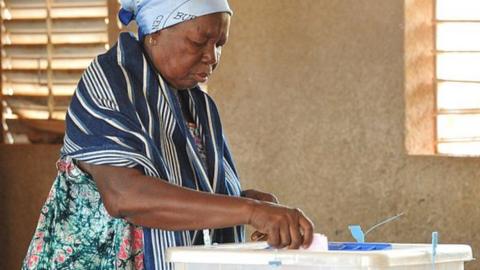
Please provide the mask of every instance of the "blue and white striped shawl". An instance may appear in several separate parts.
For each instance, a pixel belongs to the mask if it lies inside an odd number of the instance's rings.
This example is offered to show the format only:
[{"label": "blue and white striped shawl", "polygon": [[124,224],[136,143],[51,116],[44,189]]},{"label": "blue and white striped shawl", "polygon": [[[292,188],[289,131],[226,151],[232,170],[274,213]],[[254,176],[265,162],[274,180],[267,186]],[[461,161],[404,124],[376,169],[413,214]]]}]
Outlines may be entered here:
[{"label": "blue and white striped shawl", "polygon": [[[217,109],[211,98],[198,87],[188,89],[190,110],[196,123],[201,129],[201,134],[207,153],[207,170],[203,167],[193,140],[183,120],[180,106],[173,92],[147,60],[140,43],[130,33],[121,33],[117,45],[104,54],[98,56],[91,64],[81,78],[67,113],[64,145],[61,151],[62,156],[69,156],[74,159],[97,165],[103,164],[141,169],[146,175],[165,180],[176,185],[208,192],[240,196],[240,185],[231,155],[224,138]],[[172,265],[165,262],[165,252],[167,247],[190,245],[202,242],[202,232],[184,231],[167,231],[156,229],[144,228],[144,260],[146,269],[173,269]],[[211,235],[213,242],[239,242],[244,240],[243,227],[237,227],[214,230]]]}]

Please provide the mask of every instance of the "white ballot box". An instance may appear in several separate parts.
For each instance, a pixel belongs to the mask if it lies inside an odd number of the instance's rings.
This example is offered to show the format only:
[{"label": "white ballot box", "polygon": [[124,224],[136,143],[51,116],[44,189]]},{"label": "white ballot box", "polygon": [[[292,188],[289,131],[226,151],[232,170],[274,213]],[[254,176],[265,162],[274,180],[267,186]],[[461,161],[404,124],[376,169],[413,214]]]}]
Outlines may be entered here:
[{"label": "white ballot box", "polygon": [[175,265],[175,270],[218,270],[291,269],[307,270],[311,269],[326,270],[348,270],[352,269],[371,270],[387,269],[392,270],[459,270],[464,269],[464,263],[473,259],[471,247],[466,245],[439,244],[436,249],[436,255],[432,256],[432,245],[426,244],[391,244],[391,248],[386,250],[362,251],[333,251],[283,250],[269,249],[264,241],[259,243],[230,244],[207,246],[181,247],[169,248],[167,252],[167,260]]}]

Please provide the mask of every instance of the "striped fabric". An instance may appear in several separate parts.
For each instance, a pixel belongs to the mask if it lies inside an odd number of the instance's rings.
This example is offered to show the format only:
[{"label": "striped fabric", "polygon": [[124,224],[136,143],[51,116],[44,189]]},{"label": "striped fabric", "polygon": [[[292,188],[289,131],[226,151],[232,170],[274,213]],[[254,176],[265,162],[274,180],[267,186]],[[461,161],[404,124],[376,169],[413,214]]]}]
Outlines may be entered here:
[{"label": "striped fabric", "polygon": [[[66,121],[66,131],[62,155],[93,164],[102,164],[139,169],[149,176],[166,180],[173,184],[206,192],[240,196],[241,189],[233,161],[224,137],[217,109],[211,98],[198,87],[187,90],[190,108],[193,118],[200,129],[201,137],[207,152],[207,169],[202,164],[193,139],[182,119],[180,106],[172,90],[152,67],[145,55],[139,42],[130,33],[121,33],[117,45],[106,53],[97,57],[91,64],[83,75],[68,110]],[[172,265],[166,262],[165,255],[167,247],[203,244],[202,231],[168,231],[150,228],[143,228],[144,238],[144,265],[146,269],[173,269]],[[220,243],[244,241],[244,231],[242,225],[232,228],[218,229],[210,231],[211,241]]]}]

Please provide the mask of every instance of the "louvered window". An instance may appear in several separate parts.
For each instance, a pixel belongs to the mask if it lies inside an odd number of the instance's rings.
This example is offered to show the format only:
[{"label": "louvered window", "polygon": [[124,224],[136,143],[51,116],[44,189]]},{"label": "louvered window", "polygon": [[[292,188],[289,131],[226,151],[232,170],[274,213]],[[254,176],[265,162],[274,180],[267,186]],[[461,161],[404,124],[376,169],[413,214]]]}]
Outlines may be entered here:
[{"label": "louvered window", "polygon": [[[64,130],[64,121],[66,110],[77,83],[83,71],[95,56],[109,48],[109,16],[107,0],[5,0],[2,4],[2,89],[1,93],[3,137],[5,143],[40,142],[61,142]],[[110,28],[117,26],[116,21],[110,24]]]},{"label": "louvered window", "polygon": [[440,154],[463,155],[480,155],[480,0],[437,0],[436,5],[436,66],[437,88],[437,150]]}]

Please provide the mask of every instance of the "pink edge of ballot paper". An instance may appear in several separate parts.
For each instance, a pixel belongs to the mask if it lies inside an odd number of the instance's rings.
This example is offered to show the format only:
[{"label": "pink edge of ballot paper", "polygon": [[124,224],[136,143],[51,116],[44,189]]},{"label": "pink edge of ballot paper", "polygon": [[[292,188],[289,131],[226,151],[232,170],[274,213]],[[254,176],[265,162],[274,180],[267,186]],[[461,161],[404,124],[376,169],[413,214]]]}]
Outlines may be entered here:
[{"label": "pink edge of ballot paper", "polygon": [[300,248],[301,250],[312,251],[328,251],[328,240],[326,236],[322,234],[316,233],[315,232],[312,243],[308,248],[304,249],[305,248]]}]

